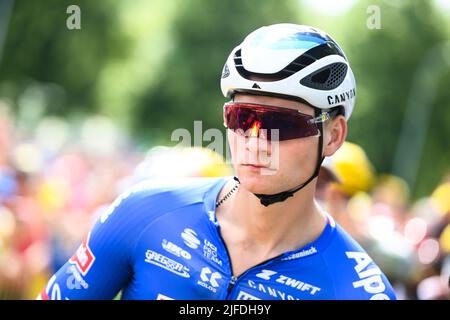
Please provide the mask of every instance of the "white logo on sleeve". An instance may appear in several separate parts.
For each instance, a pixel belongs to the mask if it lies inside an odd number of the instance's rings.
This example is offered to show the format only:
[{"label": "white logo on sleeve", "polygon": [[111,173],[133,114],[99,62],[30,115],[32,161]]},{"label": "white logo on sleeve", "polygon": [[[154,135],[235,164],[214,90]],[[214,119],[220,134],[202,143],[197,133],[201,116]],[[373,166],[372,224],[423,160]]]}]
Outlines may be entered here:
[{"label": "white logo on sleeve", "polygon": [[89,245],[89,242],[90,234],[88,234],[87,239],[83,241],[81,245],[79,247],[76,252],[69,260],[70,263],[76,265],[76,266],[83,276],[85,276],[88,272],[92,266],[95,260],[95,257]]},{"label": "white logo on sleeve", "polygon": [[197,249],[200,244],[200,240],[197,237],[197,235],[195,231],[189,228],[185,228],[183,232],[182,231],[181,236],[183,239],[185,244],[189,247],[195,249]]},{"label": "white logo on sleeve", "polygon": [[374,295],[369,299],[374,300],[389,300],[389,297],[383,292],[386,288],[381,276],[381,270],[376,266],[369,267],[370,264],[372,264],[372,260],[366,253],[362,252],[346,252],[347,258],[355,260],[356,264],[354,268],[357,273],[360,280],[353,282],[352,284],[354,288],[358,288],[362,287],[366,292]]},{"label": "white logo on sleeve", "polygon": [[46,292],[50,300],[61,300],[61,291],[60,287],[58,283],[56,283],[56,275],[53,275],[51,279],[49,281],[46,287]]}]

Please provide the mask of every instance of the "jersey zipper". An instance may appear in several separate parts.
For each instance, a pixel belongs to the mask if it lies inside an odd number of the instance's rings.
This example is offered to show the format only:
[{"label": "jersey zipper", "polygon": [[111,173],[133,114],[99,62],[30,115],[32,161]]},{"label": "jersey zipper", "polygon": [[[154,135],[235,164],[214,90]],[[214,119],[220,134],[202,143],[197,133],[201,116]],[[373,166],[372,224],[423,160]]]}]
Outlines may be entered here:
[{"label": "jersey zipper", "polygon": [[[284,255],[284,253],[281,254],[270,259],[268,259],[256,265],[251,267],[238,276],[234,276],[233,273],[228,286],[226,300],[229,300],[230,294],[231,296],[232,291],[236,284],[239,280],[246,276],[246,274],[253,270],[262,266],[268,265],[270,264]],[[229,255],[228,257],[230,264],[230,269],[232,269],[231,261]]]},{"label": "jersey zipper", "polygon": [[270,259],[268,259],[248,269],[238,276],[234,276],[231,260],[228,248],[224,240],[220,231],[220,227],[217,222],[217,224],[215,224],[216,231],[220,239],[222,245],[225,249],[228,260],[230,270],[231,274],[231,278],[228,285],[227,289],[227,293],[225,299],[228,300],[237,282],[249,272],[256,268],[260,267],[263,265],[269,264],[272,262],[285,255],[285,253],[283,253]]},{"label": "jersey zipper", "polygon": [[225,248],[226,253],[228,260],[229,265],[231,274],[231,278],[228,285],[227,292],[225,299],[228,301],[233,289],[238,281],[243,277],[249,272],[256,268],[260,267],[264,265],[267,265],[281,257],[285,255],[285,253],[283,253],[270,259],[268,259],[246,270],[241,274],[238,276],[234,276],[231,260],[229,252],[224,240],[220,232],[220,228],[216,226],[216,230],[218,234],[223,247]]},{"label": "jersey zipper", "polygon": [[[232,291],[233,288],[237,280],[237,277],[233,275],[232,276],[227,289],[227,300],[229,296]],[[231,267],[231,264],[230,265]]]}]

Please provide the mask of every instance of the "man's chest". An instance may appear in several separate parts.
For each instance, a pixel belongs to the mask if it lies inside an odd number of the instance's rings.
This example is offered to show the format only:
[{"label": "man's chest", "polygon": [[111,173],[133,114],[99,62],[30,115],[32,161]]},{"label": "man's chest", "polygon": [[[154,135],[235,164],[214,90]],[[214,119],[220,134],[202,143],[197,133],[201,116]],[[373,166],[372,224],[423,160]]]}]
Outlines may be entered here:
[{"label": "man's chest", "polygon": [[153,228],[147,230],[140,238],[135,249],[133,260],[133,276],[123,294],[123,299],[244,299],[272,299],[289,300],[319,297],[321,290],[320,286],[292,274],[299,269],[290,267],[288,263],[272,262],[254,267],[247,268],[248,260],[239,266],[245,271],[238,277],[232,276],[230,259],[227,250],[222,242],[212,232],[205,232],[197,226],[186,225],[172,228],[157,234]]}]

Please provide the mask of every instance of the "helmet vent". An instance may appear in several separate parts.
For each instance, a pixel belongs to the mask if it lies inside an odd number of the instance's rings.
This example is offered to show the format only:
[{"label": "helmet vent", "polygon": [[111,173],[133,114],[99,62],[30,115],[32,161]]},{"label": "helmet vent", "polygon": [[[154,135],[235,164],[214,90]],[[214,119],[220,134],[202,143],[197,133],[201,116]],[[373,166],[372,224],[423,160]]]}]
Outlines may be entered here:
[{"label": "helmet vent", "polygon": [[235,52],[234,58],[234,63],[237,70],[240,75],[244,78],[250,80],[256,80],[263,82],[276,81],[284,79],[294,74],[305,67],[309,65],[315,61],[315,59],[311,57],[303,55],[299,57],[283,69],[278,72],[272,74],[268,74],[251,72],[245,69],[242,62],[241,51],[240,49]]},{"label": "helmet vent", "polygon": [[312,73],[300,80],[300,84],[310,88],[321,90],[331,90],[337,88],[344,80],[346,76],[348,67],[345,63],[333,63],[322,68]]},{"label": "helmet vent", "polygon": [[244,68],[242,61],[241,49],[236,51],[234,57],[234,64],[239,74],[244,78],[250,80],[256,80],[263,82],[277,81],[282,80],[296,73],[320,59],[329,55],[340,55],[345,59],[344,55],[338,46],[334,42],[328,41],[328,42],[310,49],[298,57],[283,69],[275,73],[270,74],[250,72]]}]

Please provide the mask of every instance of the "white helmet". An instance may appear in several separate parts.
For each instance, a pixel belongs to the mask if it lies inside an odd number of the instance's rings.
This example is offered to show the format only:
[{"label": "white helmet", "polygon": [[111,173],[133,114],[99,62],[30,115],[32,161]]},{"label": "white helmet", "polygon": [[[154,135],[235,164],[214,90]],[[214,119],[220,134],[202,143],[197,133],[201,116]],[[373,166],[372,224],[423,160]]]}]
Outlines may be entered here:
[{"label": "white helmet", "polygon": [[279,96],[302,101],[320,109],[328,109],[339,106],[344,108],[345,116],[348,121],[354,107],[356,94],[355,78],[345,55],[337,43],[328,35],[322,31],[309,26],[284,23],[261,27],[249,34],[242,43],[232,50],[223,69],[221,80],[221,89],[225,97],[231,97],[237,92],[251,92]]}]

